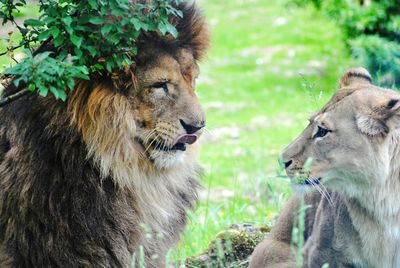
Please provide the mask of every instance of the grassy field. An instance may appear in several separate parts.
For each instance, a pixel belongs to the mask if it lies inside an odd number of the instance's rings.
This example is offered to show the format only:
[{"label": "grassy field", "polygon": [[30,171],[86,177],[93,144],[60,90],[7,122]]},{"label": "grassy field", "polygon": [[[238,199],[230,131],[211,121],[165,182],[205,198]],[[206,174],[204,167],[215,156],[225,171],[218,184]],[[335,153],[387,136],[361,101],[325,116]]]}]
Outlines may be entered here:
[{"label": "grassy field", "polygon": [[[354,65],[344,47],[339,29],[312,9],[299,9],[286,7],[285,0],[252,0],[248,1],[236,0],[199,0],[199,5],[203,7],[212,28],[213,40],[212,48],[207,58],[201,66],[202,73],[198,82],[201,100],[207,112],[207,132],[202,139],[203,145],[200,157],[206,171],[201,181],[205,187],[200,194],[201,200],[197,209],[192,215],[181,243],[173,253],[174,257],[180,259],[198,254],[205,250],[211,239],[220,231],[235,223],[265,223],[271,225],[291,191],[287,180],[277,177],[279,153],[304,127],[310,114],[324,103],[336,87],[338,79],[345,69]],[[7,57],[0,57],[0,65],[8,62]],[[0,43],[0,53],[5,45]]]},{"label": "grassy field", "polygon": [[200,159],[205,168],[205,175],[202,180],[204,186],[199,207],[192,216],[190,222],[177,253],[180,258],[197,254],[206,249],[209,242],[217,233],[232,224],[245,222],[273,224],[279,210],[292,191],[287,180],[277,177],[279,153],[304,127],[310,114],[323,104],[336,88],[339,78],[345,69],[355,64],[350,59],[342,42],[340,30],[312,9],[287,8],[284,0],[267,1],[263,0],[242,1],[238,0],[221,1],[217,0],[204,0],[199,2],[205,12],[212,27],[213,44],[207,60],[202,65],[199,87],[199,95],[208,115],[207,124],[209,133],[205,135]]}]

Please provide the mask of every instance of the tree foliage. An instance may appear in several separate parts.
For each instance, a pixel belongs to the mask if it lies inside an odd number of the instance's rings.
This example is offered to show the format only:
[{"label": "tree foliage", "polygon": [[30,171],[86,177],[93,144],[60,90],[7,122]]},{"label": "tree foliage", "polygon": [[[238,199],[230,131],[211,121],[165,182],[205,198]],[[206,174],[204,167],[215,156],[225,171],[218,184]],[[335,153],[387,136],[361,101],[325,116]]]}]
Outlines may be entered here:
[{"label": "tree foliage", "polygon": [[370,71],[374,73],[383,85],[390,86],[394,84],[400,85],[400,2],[396,0],[298,0],[290,0],[294,3],[301,4],[311,3],[330,18],[336,21],[344,33],[345,40],[351,50],[352,54],[362,62]]},{"label": "tree foliage", "polygon": [[[49,91],[58,99],[66,100],[66,91],[74,88],[76,78],[89,79],[90,73],[112,73],[132,64],[132,60],[137,52],[136,42],[140,34],[145,31],[158,32],[163,35],[170,34],[176,38],[177,31],[170,21],[172,17],[181,17],[182,13],[177,7],[182,0],[151,0],[147,1],[111,0],[39,0],[40,14],[39,19],[26,19],[21,27],[15,20],[15,15],[21,7],[26,5],[26,1],[0,0],[0,18],[3,25],[7,22],[12,22],[19,31],[22,37],[19,47],[25,47],[28,55],[24,61],[7,70],[3,73],[15,76],[14,83],[18,86],[25,86],[31,91],[38,91],[40,95],[46,96]],[[38,45],[42,45],[42,49],[35,50]]]}]

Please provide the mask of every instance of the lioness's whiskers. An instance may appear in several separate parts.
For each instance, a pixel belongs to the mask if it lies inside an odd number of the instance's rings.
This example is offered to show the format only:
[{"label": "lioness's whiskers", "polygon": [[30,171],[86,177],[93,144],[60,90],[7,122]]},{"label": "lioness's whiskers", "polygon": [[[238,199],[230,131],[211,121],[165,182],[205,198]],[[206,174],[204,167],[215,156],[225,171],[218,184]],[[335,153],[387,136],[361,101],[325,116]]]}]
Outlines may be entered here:
[{"label": "lioness's whiskers", "polygon": [[318,188],[314,182],[313,183],[312,179],[307,178],[306,181],[312,185],[324,198],[324,193],[322,192],[320,188]]},{"label": "lioness's whiskers", "polygon": [[314,186],[315,190],[316,188],[317,190],[323,197],[324,198],[328,201],[329,205],[333,207],[333,203],[330,197],[327,196],[328,192],[327,192],[325,187],[325,191],[317,184],[314,182],[314,179],[307,179],[307,180],[310,184]]},{"label": "lioness's whiskers", "polygon": [[326,187],[321,183],[323,182],[320,182],[321,188],[322,186],[326,193],[327,198],[331,201],[330,202],[331,206],[333,206],[333,201],[331,196],[329,192]]}]

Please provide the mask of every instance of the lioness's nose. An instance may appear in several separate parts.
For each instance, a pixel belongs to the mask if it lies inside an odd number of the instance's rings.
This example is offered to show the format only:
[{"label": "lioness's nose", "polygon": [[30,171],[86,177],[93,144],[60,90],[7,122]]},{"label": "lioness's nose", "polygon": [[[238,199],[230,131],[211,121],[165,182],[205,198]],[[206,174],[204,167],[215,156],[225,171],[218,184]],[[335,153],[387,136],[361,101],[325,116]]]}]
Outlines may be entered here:
[{"label": "lioness's nose", "polygon": [[290,161],[284,162],[284,164],[286,169],[294,162],[292,160],[288,160]]},{"label": "lioness's nose", "polygon": [[180,118],[180,122],[183,127],[187,133],[188,134],[192,134],[196,132],[205,127],[205,122],[203,121],[196,125],[192,125],[185,122],[181,119]]}]

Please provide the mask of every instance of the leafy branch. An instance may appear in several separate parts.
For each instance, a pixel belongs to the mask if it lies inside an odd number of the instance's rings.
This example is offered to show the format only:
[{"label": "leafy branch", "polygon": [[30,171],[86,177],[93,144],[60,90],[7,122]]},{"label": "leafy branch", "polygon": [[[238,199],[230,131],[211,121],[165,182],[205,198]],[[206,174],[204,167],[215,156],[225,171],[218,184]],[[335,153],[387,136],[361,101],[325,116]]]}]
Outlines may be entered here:
[{"label": "leafy branch", "polygon": [[[2,52],[0,56],[5,55],[20,47],[25,47],[26,57],[24,61],[8,69],[3,73],[15,76],[13,83],[21,91],[27,86],[29,92],[37,92],[42,96],[46,96],[49,91],[58,99],[65,101],[67,96],[66,91],[74,88],[76,79],[88,79],[92,73],[107,75],[123,70],[124,66],[133,65],[133,59],[137,52],[137,41],[142,32],[157,32],[163,35],[169,34],[173,37],[177,37],[177,32],[170,20],[175,17],[182,17],[182,12],[177,8],[182,0],[161,0],[141,1],[121,0],[39,0],[40,18],[24,20],[23,28],[17,24],[14,17],[21,7],[26,6],[26,1],[0,0],[0,18],[3,25],[10,20],[20,32],[22,39],[18,46],[9,47],[6,52]],[[38,52],[32,54],[38,44],[49,43]],[[0,99],[0,106],[2,106],[2,99]]]}]

